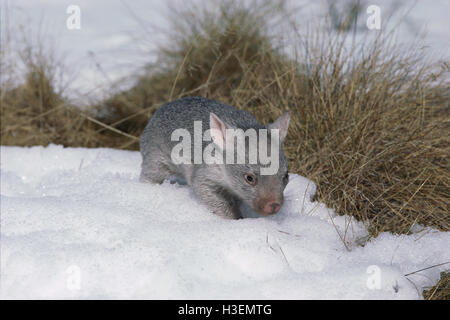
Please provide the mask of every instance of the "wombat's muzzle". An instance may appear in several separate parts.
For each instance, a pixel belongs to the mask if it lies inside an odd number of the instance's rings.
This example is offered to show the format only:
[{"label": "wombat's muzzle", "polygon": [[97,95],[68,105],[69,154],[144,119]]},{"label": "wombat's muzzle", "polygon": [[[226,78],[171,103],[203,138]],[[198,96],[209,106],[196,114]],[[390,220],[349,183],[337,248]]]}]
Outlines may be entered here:
[{"label": "wombat's muzzle", "polygon": [[278,212],[280,209],[283,203],[283,199],[282,198],[278,199],[269,198],[271,199],[264,198],[257,202],[256,208],[259,214],[263,216],[267,216],[272,215]]}]

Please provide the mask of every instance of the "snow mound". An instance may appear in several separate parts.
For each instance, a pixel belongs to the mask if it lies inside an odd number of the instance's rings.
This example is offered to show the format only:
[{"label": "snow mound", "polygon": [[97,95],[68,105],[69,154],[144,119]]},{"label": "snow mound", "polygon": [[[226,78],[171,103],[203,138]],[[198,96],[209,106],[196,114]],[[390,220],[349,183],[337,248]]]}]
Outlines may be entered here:
[{"label": "snow mound", "polygon": [[138,182],[141,158],[138,152],[103,149],[68,148],[52,145],[48,147],[1,147],[1,299],[28,298],[64,298],[244,299],[421,299],[423,287],[433,285],[448,265],[435,267],[409,275],[404,275],[450,260],[450,233],[427,229],[407,236],[384,233],[366,243],[365,227],[348,216],[338,216],[323,204],[311,201],[317,187],[306,178],[292,174],[285,193],[286,203],[278,214],[268,218],[225,220],[213,215],[195,198],[189,187],[176,184],[151,185]]}]

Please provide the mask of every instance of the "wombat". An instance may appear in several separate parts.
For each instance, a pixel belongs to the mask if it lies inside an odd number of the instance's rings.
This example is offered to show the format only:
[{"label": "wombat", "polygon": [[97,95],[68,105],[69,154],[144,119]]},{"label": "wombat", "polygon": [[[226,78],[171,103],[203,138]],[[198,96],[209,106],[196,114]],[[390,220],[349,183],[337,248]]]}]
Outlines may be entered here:
[{"label": "wombat", "polygon": [[[290,118],[289,110],[285,112],[274,122],[264,126],[260,124],[251,113],[215,101],[200,97],[188,97],[167,103],[158,109],[149,121],[140,138],[140,148],[142,159],[140,181],[160,184],[166,179],[174,176],[182,179],[192,188],[195,194],[212,212],[225,218],[236,219],[242,218],[239,207],[242,202],[263,216],[275,214],[283,204],[283,192],[288,182],[288,163],[281,146],[287,134]],[[198,155],[187,154],[187,150],[183,150],[183,156],[192,161],[182,163],[174,158],[174,149],[181,142],[173,141],[173,133],[181,128],[195,138],[184,141],[189,147],[196,148],[195,133],[202,134],[200,144],[203,151],[211,143],[214,148],[212,154],[223,160],[212,163],[198,162]],[[246,136],[245,141],[245,163],[230,163],[225,155],[229,150],[230,137],[227,139],[227,129],[241,129],[242,132],[252,128],[257,132],[267,132],[267,141],[257,137],[257,145]],[[264,148],[270,151],[273,163],[279,163],[273,174],[262,174],[262,170],[269,167],[267,162],[262,163],[260,158],[251,164],[249,150],[252,145],[259,153]],[[236,140],[232,142],[232,146],[237,147]],[[200,122],[202,131],[197,128]]]}]

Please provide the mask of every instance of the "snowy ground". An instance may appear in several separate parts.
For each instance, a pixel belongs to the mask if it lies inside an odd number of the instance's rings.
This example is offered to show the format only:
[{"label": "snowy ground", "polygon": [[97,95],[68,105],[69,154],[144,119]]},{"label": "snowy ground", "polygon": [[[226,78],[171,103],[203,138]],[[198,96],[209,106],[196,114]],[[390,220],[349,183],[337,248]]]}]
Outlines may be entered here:
[{"label": "snowy ground", "polygon": [[1,298],[105,298],[210,299],[215,298],[336,299],[414,299],[421,298],[422,287],[432,285],[438,280],[440,271],[448,269],[449,264],[405,276],[409,273],[450,260],[450,233],[426,229],[409,236],[384,233],[361,246],[365,235],[364,227],[345,216],[336,216],[322,204],[310,201],[316,185],[302,177],[293,174],[286,190],[286,202],[280,213],[270,218],[246,219],[235,221],[225,220],[211,214],[196,200],[188,186],[166,184],[155,186],[138,182],[140,155],[136,152],[101,149],[81,149],[51,146],[29,148],[1,147]]}]

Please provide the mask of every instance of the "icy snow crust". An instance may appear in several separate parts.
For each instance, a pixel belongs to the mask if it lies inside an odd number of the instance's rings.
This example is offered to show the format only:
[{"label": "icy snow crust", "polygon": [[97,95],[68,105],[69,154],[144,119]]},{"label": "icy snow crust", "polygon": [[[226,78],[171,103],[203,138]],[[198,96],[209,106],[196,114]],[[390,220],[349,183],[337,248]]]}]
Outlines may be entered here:
[{"label": "icy snow crust", "polygon": [[194,196],[189,187],[166,182],[161,185],[142,184],[138,180],[141,158],[138,152],[103,149],[68,148],[52,145],[48,147],[1,147],[1,298],[112,298],[195,299],[421,299],[423,287],[433,285],[448,265],[436,267],[407,276],[406,274],[450,260],[450,233],[427,229],[408,236],[385,233],[365,243],[365,227],[346,216],[338,216],[323,204],[311,201],[316,189],[314,183],[303,177],[291,174],[285,194],[286,203],[278,214],[268,218],[225,220],[210,213]]}]

